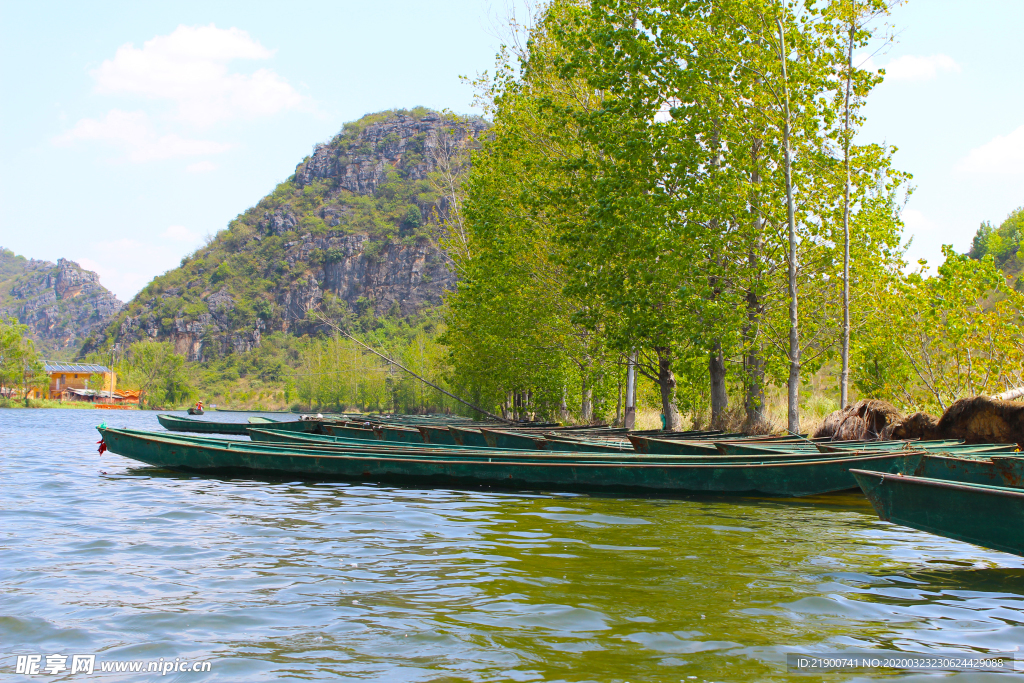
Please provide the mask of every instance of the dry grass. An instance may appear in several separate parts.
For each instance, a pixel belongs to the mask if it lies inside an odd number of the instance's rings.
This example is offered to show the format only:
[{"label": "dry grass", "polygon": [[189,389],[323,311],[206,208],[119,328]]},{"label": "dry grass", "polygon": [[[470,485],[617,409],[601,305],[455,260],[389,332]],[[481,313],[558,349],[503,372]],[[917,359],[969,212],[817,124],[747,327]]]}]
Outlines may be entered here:
[{"label": "dry grass", "polygon": [[[722,425],[723,431],[763,434],[784,434],[787,423],[788,407],[785,387],[777,388],[772,387],[766,394],[766,421],[750,430],[745,424],[746,415],[742,405],[731,396],[730,405]],[[821,390],[812,390],[812,394],[801,402],[800,429],[801,433],[813,433],[827,415],[838,409],[838,400]],[[652,407],[638,406],[637,414],[634,430],[653,430],[662,428],[661,412],[660,407]],[[684,413],[680,430],[685,430],[695,428],[693,416]],[[696,427],[706,429],[702,419]]]},{"label": "dry grass", "polygon": [[635,430],[640,431],[662,429],[662,425],[661,412],[660,408],[652,408],[638,407],[634,427]]}]

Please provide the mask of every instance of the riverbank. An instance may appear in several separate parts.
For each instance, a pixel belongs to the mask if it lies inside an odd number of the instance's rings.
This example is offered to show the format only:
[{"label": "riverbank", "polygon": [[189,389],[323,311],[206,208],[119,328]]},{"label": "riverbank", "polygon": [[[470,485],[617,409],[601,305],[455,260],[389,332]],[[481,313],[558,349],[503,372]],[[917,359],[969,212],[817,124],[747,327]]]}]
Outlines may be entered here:
[{"label": "riverbank", "polygon": [[23,409],[27,408],[38,409],[44,408],[49,409],[69,409],[73,410],[88,409],[96,409],[95,404],[83,401],[81,402],[65,402],[48,399],[32,399],[24,400],[0,399],[0,408],[7,409]]}]

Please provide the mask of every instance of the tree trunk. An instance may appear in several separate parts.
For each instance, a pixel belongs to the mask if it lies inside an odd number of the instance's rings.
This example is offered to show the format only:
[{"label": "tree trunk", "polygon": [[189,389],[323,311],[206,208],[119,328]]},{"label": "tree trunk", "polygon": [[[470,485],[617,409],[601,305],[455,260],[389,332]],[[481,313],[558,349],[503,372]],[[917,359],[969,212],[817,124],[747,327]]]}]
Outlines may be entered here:
[{"label": "tree trunk", "polygon": [[636,363],[637,353],[633,350],[628,357],[626,387],[626,395],[625,412],[623,420],[623,426],[628,429],[632,429],[635,425],[636,409],[636,384],[637,380]]},{"label": "tree trunk", "polygon": [[623,398],[622,375],[620,370],[617,374],[617,396],[615,426],[620,426],[622,423],[622,400]]},{"label": "tree trunk", "polygon": [[581,403],[581,422],[588,425],[593,419],[593,389],[589,384],[585,373],[582,381],[581,392],[582,396]]},{"label": "tree trunk", "polygon": [[568,423],[570,419],[569,411],[567,403],[567,390],[563,385],[563,390],[559,409],[561,421],[564,423]]},{"label": "tree trunk", "polygon": [[744,400],[744,407],[746,415],[744,430],[757,432],[766,424],[763,378],[764,374],[764,367],[757,341],[760,315],[760,304],[758,295],[750,289],[747,293],[747,320],[744,326],[745,347],[744,362],[744,379],[745,383]]},{"label": "tree trunk", "polygon": [[721,344],[717,342],[714,347],[709,353],[709,370],[711,390],[711,429],[721,429],[725,419],[725,415],[728,408],[728,397],[726,389],[726,369]]},{"label": "tree trunk", "polygon": [[787,204],[788,232],[788,279],[790,303],[789,308],[789,342],[788,357],[789,361],[787,430],[792,433],[799,433],[799,396],[800,374],[800,355],[798,321],[797,254],[794,197],[792,179],[792,160],[790,111],[785,36],[781,19],[777,20],[780,38],[780,55],[784,101],[784,113],[783,132],[785,184]]},{"label": "tree trunk", "polygon": [[853,61],[853,51],[855,31],[854,21],[851,16],[847,54],[847,69],[844,112],[844,158],[845,174],[843,230],[844,237],[843,278],[843,334],[841,354],[842,364],[840,383],[840,407],[845,408],[848,404],[849,361],[850,339],[850,204],[851,182],[850,149],[850,104]]},{"label": "tree trunk", "polygon": [[671,351],[666,347],[654,347],[658,357],[658,380],[662,402],[662,412],[665,423],[665,429],[674,431],[679,429],[681,424],[680,416],[677,408],[675,395],[677,383],[671,368]]},{"label": "tree trunk", "polygon": [[760,349],[760,322],[762,311],[762,303],[755,284],[760,278],[760,264],[762,224],[759,197],[757,187],[761,180],[758,166],[759,156],[762,144],[761,140],[755,140],[752,146],[752,167],[750,178],[752,189],[750,199],[751,210],[753,217],[753,232],[748,254],[748,264],[750,279],[746,293],[746,320],[743,327],[744,351],[743,361],[744,373],[744,402],[745,416],[744,431],[761,432],[766,424],[764,390],[763,386],[764,366]]},{"label": "tree trunk", "polygon": [[[726,371],[721,342],[717,340],[709,351],[709,374],[711,397],[711,412],[710,425],[711,429],[719,429],[724,422],[726,412],[728,408],[728,397],[726,389]],[[717,152],[720,146],[719,133],[717,127],[712,137],[711,144],[716,153],[711,162],[712,172],[717,171],[720,164],[720,158]],[[710,279],[710,284],[713,300],[717,300],[722,291],[717,275],[713,275]],[[719,220],[715,216],[710,223],[712,234],[719,234]],[[717,266],[721,266],[721,258],[716,256],[714,260]]]}]

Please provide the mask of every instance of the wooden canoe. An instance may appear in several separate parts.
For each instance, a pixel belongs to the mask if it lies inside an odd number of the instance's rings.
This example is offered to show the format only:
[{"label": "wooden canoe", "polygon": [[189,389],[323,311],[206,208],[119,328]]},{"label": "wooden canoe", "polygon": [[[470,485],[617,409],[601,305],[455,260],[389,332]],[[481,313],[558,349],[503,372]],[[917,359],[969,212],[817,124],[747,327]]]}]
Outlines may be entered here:
[{"label": "wooden canoe", "polygon": [[166,430],[177,432],[183,432],[243,436],[247,435],[248,423],[234,423],[218,422],[185,418],[167,414],[157,414],[157,420]]},{"label": "wooden canoe", "polygon": [[[432,457],[484,457],[495,460],[499,459],[521,461],[529,460],[541,462],[643,462],[709,464],[729,464],[733,463],[762,464],[776,462],[792,462],[802,460],[823,460],[833,457],[850,459],[874,454],[866,453],[850,453],[837,456],[824,456],[812,453],[780,453],[768,457],[748,455],[729,456],[720,454],[691,456],[669,455],[639,455],[628,452],[570,451],[538,451],[421,444],[415,445],[393,442],[374,442],[321,435],[305,434],[290,434],[275,430],[249,429],[250,437],[254,443],[288,446],[298,449],[312,448],[318,450],[325,448],[336,451],[359,454],[372,453],[398,454],[412,458],[428,452]],[[217,439],[211,437],[185,436],[175,435],[175,438],[183,438],[216,443]]]},{"label": "wooden canoe", "polygon": [[271,421],[256,423],[240,423],[218,422],[185,418],[167,414],[158,414],[157,418],[160,424],[169,431],[177,432],[247,436],[249,427],[256,425],[263,429],[269,429],[299,432],[315,432],[319,427],[321,423],[317,421],[296,420],[279,422]]},{"label": "wooden canoe", "polygon": [[856,468],[850,471],[882,520],[985,547],[1024,556],[1024,490],[1010,487],[965,483],[959,481],[912,476],[901,476]]},{"label": "wooden canoe", "polygon": [[673,440],[629,435],[629,440],[632,444],[636,452],[646,454],[687,455],[717,455],[721,452],[716,448],[713,442],[700,443],[695,441]]},{"label": "wooden canoe", "polygon": [[955,455],[926,454],[912,472],[905,472],[918,477],[951,481],[967,484],[975,484],[1015,488],[1024,488],[1024,459],[1013,457],[980,458],[976,457],[959,457]]},{"label": "wooden canoe", "polygon": [[539,434],[519,433],[502,430],[481,428],[480,431],[489,446],[495,448],[539,450],[545,450],[548,440],[543,436]]},{"label": "wooden canoe", "polygon": [[454,439],[457,445],[481,447],[485,448],[489,446],[479,428],[471,428],[449,425],[448,428]]},{"label": "wooden canoe", "polygon": [[380,440],[399,442],[424,444],[423,436],[419,430],[411,428],[387,425],[382,425],[379,429]]},{"label": "wooden canoe", "polygon": [[254,444],[242,441],[190,439],[133,430],[100,427],[99,431],[109,451],[161,468],[226,476],[306,478],[313,480],[350,480],[441,485],[483,485],[522,489],[621,491],[663,494],[750,494],[776,496],[807,496],[852,488],[853,481],[849,471],[852,466],[864,471],[903,471],[915,465],[920,455],[886,454],[852,458],[839,457],[816,461],[799,459],[791,462],[708,464],[646,462],[636,457],[632,462],[593,462],[597,454],[583,454],[592,461],[541,462],[491,457],[484,454],[422,454],[414,457],[400,454],[357,454]]},{"label": "wooden canoe", "polygon": [[372,429],[360,427],[356,427],[351,425],[325,424],[322,428],[322,432],[328,435],[373,441],[380,439],[378,433]]},{"label": "wooden canoe", "polygon": [[420,425],[416,428],[422,433],[424,443],[430,444],[447,445],[458,445],[452,433],[447,426],[440,427],[436,426]]}]

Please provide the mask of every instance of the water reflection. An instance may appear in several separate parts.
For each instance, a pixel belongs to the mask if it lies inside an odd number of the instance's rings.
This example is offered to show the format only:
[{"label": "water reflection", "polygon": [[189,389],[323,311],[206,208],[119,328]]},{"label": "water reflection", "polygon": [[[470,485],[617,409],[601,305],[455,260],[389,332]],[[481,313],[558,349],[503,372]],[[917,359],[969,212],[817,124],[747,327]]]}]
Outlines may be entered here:
[{"label": "water reflection", "polygon": [[[471,490],[426,490],[358,484],[225,480],[178,475],[94,452],[96,411],[0,411],[0,474],[7,483],[2,499],[0,635],[9,652],[99,652],[111,659],[174,657],[213,659],[216,680],[328,679],[409,680],[699,680],[759,681],[801,679],[785,672],[785,652],[851,649],[1011,651],[1024,641],[1024,563],[1013,557],[879,522],[862,497],[849,494],[801,500],[692,498],[677,500]],[[131,412],[108,422],[157,428],[153,414]]]}]

